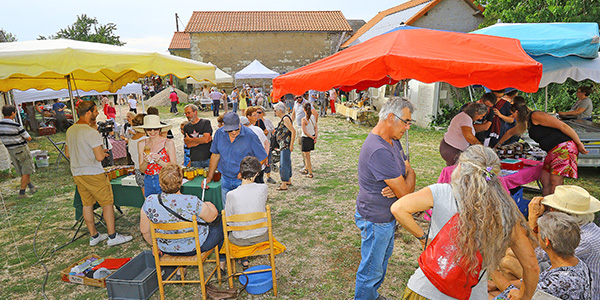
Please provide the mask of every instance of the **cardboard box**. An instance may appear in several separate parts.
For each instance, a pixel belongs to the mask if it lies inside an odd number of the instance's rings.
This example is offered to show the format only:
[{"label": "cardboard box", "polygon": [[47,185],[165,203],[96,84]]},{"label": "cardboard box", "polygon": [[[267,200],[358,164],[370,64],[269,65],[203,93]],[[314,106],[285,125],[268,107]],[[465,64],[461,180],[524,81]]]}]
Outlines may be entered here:
[{"label": "cardboard box", "polygon": [[94,257],[98,259],[103,259],[97,255],[91,254],[93,255],[89,255],[64,269],[61,273],[61,278],[63,281],[78,284],[100,287],[106,287],[106,281],[105,283],[106,276],[105,278],[97,279],[74,275],[69,274],[72,268],[84,262],[88,259]]}]

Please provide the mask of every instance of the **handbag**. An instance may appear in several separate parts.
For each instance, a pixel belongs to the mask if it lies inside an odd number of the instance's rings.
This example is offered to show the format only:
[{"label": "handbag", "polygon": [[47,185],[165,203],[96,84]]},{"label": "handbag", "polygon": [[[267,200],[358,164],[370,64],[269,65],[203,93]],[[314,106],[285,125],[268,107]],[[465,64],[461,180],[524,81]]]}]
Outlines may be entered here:
[{"label": "handbag", "polygon": [[[192,221],[188,219],[183,217],[165,205],[164,204],[162,200],[161,193],[159,193],[158,196],[158,200],[160,205],[164,207],[169,213],[178,218],[184,221],[188,222],[192,222]],[[202,225],[207,225],[213,227],[217,226],[218,227],[221,223],[221,214],[219,213],[217,217],[213,221],[209,223],[202,221],[197,220],[197,224]]]},{"label": "handbag", "polygon": [[216,285],[212,282],[216,280],[212,280],[206,284],[206,290],[207,298],[215,300],[226,299],[237,299],[243,290],[245,290],[248,284],[249,280],[247,274],[240,272],[241,273],[236,273],[222,280],[227,281],[231,277],[238,276],[242,275],[246,277],[245,283],[242,288],[237,289],[231,288],[227,288],[223,289],[216,286]]},{"label": "handbag", "polygon": [[478,264],[474,272],[466,273],[467,267],[465,259],[456,260],[458,246],[456,244],[454,239],[455,233],[459,219],[459,215],[457,212],[442,228],[432,241],[426,248],[420,256],[418,260],[419,266],[429,281],[441,292],[451,297],[462,300],[469,300],[473,287],[477,285],[485,273],[481,272],[482,266],[482,258],[481,254],[478,250],[476,254],[478,260]]}]

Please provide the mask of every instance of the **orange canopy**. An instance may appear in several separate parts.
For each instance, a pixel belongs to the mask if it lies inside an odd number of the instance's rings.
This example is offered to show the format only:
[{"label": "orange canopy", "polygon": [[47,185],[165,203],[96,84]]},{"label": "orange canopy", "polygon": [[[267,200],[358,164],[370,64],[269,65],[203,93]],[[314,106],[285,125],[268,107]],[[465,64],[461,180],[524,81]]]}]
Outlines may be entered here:
[{"label": "orange canopy", "polygon": [[492,89],[512,87],[525,92],[536,92],[542,75],[542,65],[527,55],[517,39],[425,29],[403,26],[391,32],[375,37],[325,58],[275,78],[273,82],[274,90],[274,98],[278,99],[286,94],[301,94],[310,89],[321,91],[337,88],[347,91],[354,89],[362,90],[371,87],[379,87],[385,84],[394,84],[403,79],[415,79],[422,82],[446,82],[457,87],[463,87],[475,84],[480,84]]}]

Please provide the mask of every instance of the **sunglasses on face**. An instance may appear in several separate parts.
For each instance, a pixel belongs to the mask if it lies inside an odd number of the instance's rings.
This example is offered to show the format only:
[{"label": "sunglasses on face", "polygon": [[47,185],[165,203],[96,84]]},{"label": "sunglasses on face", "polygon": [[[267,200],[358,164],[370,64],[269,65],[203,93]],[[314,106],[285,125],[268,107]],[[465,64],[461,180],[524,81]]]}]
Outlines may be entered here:
[{"label": "sunglasses on face", "polygon": [[260,111],[256,112],[259,114],[263,114],[265,112]]},{"label": "sunglasses on face", "polygon": [[160,131],[160,128],[152,128],[150,129],[145,129],[148,131]]}]

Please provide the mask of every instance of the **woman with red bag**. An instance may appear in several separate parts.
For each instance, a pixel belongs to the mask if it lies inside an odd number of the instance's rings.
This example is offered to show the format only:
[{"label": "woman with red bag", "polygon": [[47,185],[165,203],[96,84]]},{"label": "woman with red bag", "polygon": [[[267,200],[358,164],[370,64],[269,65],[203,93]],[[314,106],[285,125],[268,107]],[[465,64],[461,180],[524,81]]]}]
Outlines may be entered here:
[{"label": "woman with red bag", "polygon": [[[526,221],[519,211],[514,201],[503,187],[497,177],[500,170],[499,159],[492,149],[478,145],[474,145],[467,148],[460,156],[450,184],[434,184],[399,199],[391,206],[391,211],[401,226],[418,238],[426,249],[419,259],[419,267],[409,279],[403,299],[488,299],[487,282],[490,272],[496,269],[507,248],[511,246],[524,270],[522,290],[513,299],[532,299],[538,281],[539,269],[533,248],[528,239],[533,239]],[[433,209],[432,219],[428,235],[414,220],[412,213]]]}]

